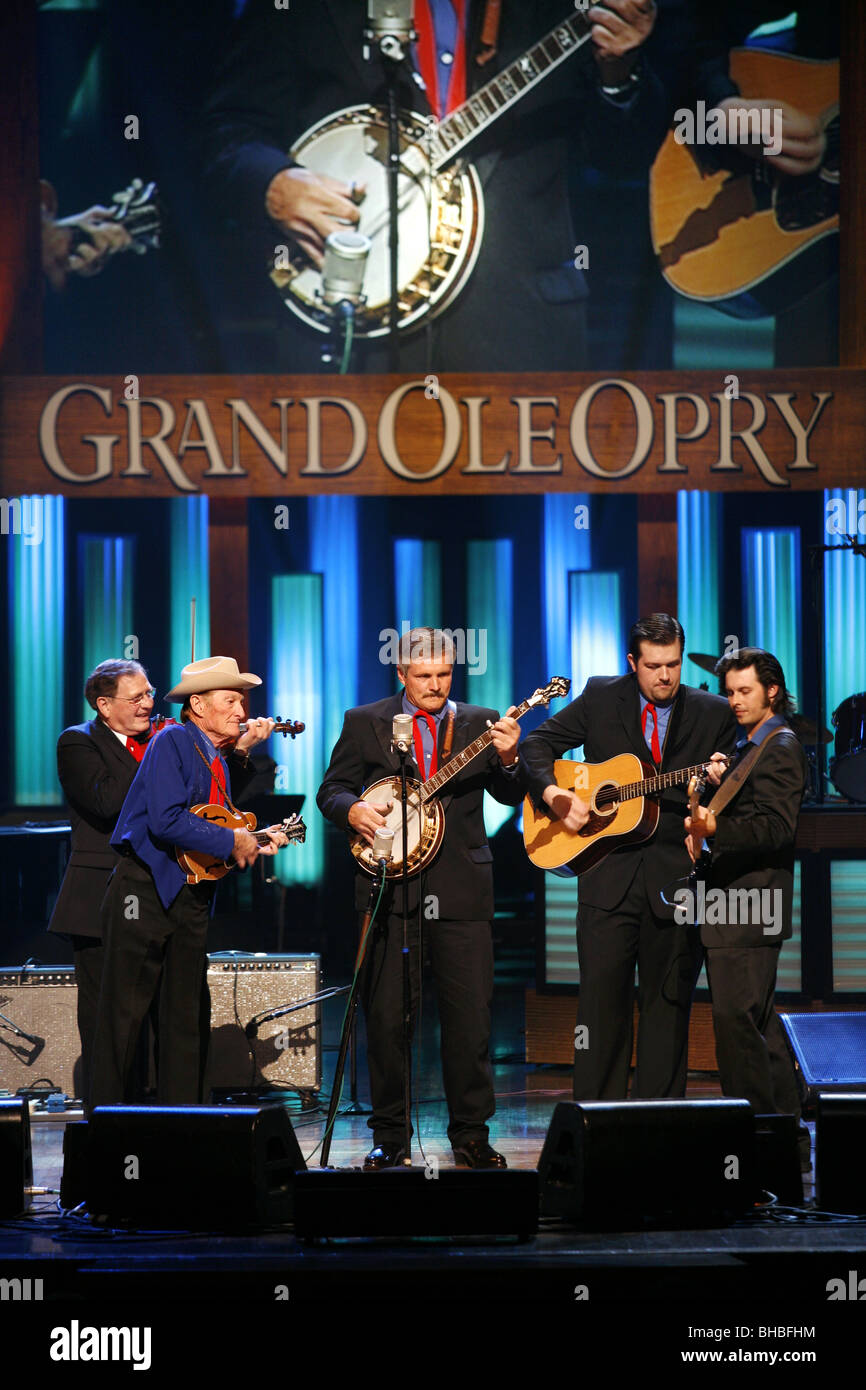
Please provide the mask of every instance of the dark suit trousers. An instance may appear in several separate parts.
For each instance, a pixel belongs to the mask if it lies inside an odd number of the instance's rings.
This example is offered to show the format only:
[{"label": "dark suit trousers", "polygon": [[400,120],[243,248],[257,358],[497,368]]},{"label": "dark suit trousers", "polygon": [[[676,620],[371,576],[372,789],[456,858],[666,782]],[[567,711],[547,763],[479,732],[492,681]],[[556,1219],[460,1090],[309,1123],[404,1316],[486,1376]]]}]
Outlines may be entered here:
[{"label": "dark suit trousers", "polygon": [[647,894],[641,865],[623,901],[611,911],[579,904],[577,936],[580,971],[578,1025],[588,1030],[575,1037],[574,1096],[576,1100],[617,1100],[626,1098],[633,1041],[634,977],[637,964],[639,1020],[636,1067],[631,1096],[643,1099],[684,1096],[687,1076],[688,1026],[691,998],[702,958],[698,931],[657,916]]},{"label": "dark suit trousers", "polygon": [[77,989],[77,1020],[81,1046],[81,1077],[79,1093],[84,1100],[88,1097],[91,1083],[93,1043],[98,1009],[104,951],[101,938],[76,936],[72,940],[75,977]]},{"label": "dark suit trousers", "polygon": [[[438,997],[443,1077],[449,1113],[448,1136],[453,1146],[471,1139],[488,1139],[486,1121],[496,1110],[489,1056],[490,1015],[493,987],[493,953],[490,923],[471,921],[424,921]],[[403,1079],[403,1010],[402,917],[389,914],[373,931],[364,966],[361,988],[367,1031],[367,1055],[373,1113],[368,1123],[378,1144],[399,1144],[404,1134]],[[419,997],[417,915],[409,922],[413,965],[411,994],[413,1031]]]},{"label": "dark suit trousers", "polygon": [[707,975],[711,994],[717,1058],[722,1089],[725,1096],[747,1099],[758,1114],[794,1114],[800,1120],[800,1106],[796,1079],[782,1027],[774,1006],[774,994],[780,946],[768,946],[710,948],[706,950]]},{"label": "dark suit trousers", "polygon": [[168,910],[161,905],[151,873],[135,861],[125,859],[112,875],[103,905],[102,926],[105,949],[93,1065],[90,1105],[121,1104],[127,1097],[141,1024],[159,990],[158,1101],[165,1104],[190,1104],[201,1100],[204,1058],[201,1042],[202,999],[206,988],[206,938],[213,884],[185,885]]}]

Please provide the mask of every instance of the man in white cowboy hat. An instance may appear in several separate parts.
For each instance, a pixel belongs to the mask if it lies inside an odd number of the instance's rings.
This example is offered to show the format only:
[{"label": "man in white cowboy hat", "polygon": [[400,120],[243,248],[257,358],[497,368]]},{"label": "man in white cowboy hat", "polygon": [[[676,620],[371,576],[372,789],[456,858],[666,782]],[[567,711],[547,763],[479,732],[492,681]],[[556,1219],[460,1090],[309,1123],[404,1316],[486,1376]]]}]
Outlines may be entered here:
[{"label": "man in white cowboy hat", "polygon": [[159,1035],[158,1100],[169,1105],[200,1101],[204,1058],[201,1042],[200,1009],[205,984],[205,939],[215,885],[212,881],[189,885],[176,857],[177,848],[202,853],[247,866],[260,854],[272,855],[287,839],[280,831],[270,832],[270,842],[264,849],[250,832],[221,827],[190,813],[195,804],[226,804],[232,795],[225,755],[232,749],[245,753],[272,732],[273,720],[253,720],[241,739],[245,691],[261,684],[259,676],[240,672],[234,658],[206,657],[185,667],[180,681],[165,699],[182,705],[180,724],[169,726],[151,741],[123,806],[110,842],[122,858],[111,879],[101,908],[105,953],[97,1021],[90,1106],[123,1103],[141,1023],[159,988]]}]

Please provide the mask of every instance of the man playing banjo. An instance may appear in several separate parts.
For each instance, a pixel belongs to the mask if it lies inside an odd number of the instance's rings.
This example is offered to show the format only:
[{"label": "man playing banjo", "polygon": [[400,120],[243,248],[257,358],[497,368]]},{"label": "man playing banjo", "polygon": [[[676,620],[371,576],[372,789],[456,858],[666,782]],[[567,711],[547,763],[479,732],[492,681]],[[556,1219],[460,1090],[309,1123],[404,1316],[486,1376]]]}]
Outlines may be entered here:
[{"label": "man playing banjo", "polygon": [[[484,790],[506,805],[518,805],[521,799],[517,752],[520,733],[517,721],[494,710],[450,701],[454,653],[451,637],[439,630],[418,627],[401,638],[397,671],[403,692],[348,711],[316,801],[325,818],[371,843],[386,814],[362,798],[362,792],[380,779],[399,774],[399,755],[390,750],[394,715],[413,716],[412,754],[407,760],[407,777],[423,781],[490,727],[492,746],[449,781],[440,802],[446,823],[440,850],[407,882],[413,969],[412,1008],[413,1024],[419,989],[417,971],[422,921],[429,945],[439,1002],[443,1075],[449,1114],[448,1134],[458,1166],[504,1169],[507,1161],[489,1145],[487,1123],[496,1108],[488,1050],[493,976],[491,921],[493,914],[492,854],[484,830],[482,807]],[[361,993],[366,1019],[374,1146],[363,1166],[370,1171],[401,1162],[405,1129],[402,1081],[402,885],[399,878],[387,882],[363,968]],[[369,900],[370,878],[359,872],[356,879],[356,905],[361,913]]]}]

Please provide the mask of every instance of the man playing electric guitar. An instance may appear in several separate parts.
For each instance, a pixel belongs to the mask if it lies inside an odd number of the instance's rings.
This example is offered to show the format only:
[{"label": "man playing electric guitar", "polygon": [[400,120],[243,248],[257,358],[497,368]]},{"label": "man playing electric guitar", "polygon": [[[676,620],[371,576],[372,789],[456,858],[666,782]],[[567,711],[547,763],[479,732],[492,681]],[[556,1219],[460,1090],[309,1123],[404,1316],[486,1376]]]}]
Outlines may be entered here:
[{"label": "man playing electric guitar", "polygon": [[[120,812],[110,843],[122,857],[111,878],[102,907],[102,931],[105,946],[90,1099],[91,1105],[123,1103],[140,1025],[159,988],[159,1037],[158,1100],[169,1105],[200,1101],[204,1059],[201,1043],[200,1010],[205,984],[205,940],[214,889],[212,881],[190,884],[176,857],[176,848],[207,853],[245,867],[262,854],[271,855],[288,840],[280,831],[272,832],[266,848],[247,830],[231,830],[191,814],[189,808],[200,803],[227,805],[231,795],[228,768],[223,755],[237,744],[244,715],[244,692],[262,683],[258,676],[241,672],[232,658],[210,657],[185,666],[180,682],[165,698],[182,704],[181,723],[167,727],[149,746]],[[269,732],[274,721],[262,721]]]},{"label": "man playing electric guitar", "polygon": [[[684,787],[671,787],[661,793],[659,824],[651,839],[618,848],[580,876],[577,938],[580,969],[580,991],[573,1091],[577,1100],[625,1099],[632,1051],[635,965],[638,969],[639,1026],[633,1096],[643,1098],[683,1096],[686,1088],[689,1007],[700,963],[700,943],[695,932],[676,924],[660,893],[668,884],[688,874],[689,862],[681,835],[686,803]],[[576,700],[525,738],[521,757],[532,802],[557,814],[566,829],[579,831],[588,819],[588,805],[574,792],[560,788],[553,777],[553,760],[582,744],[586,761],[594,764],[628,751],[666,771],[698,764],[716,750],[732,749],[737,729],[723,699],[680,684],[684,634],[678,620],[666,614],[653,614],[633,625],[627,658],[631,672],[623,677],[592,677]]]}]

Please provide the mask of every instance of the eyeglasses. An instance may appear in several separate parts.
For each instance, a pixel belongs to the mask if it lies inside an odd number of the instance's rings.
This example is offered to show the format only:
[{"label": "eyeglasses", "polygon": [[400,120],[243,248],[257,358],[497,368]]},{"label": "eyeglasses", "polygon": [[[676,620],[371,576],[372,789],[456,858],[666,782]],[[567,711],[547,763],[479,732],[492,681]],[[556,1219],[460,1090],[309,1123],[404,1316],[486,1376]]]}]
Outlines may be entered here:
[{"label": "eyeglasses", "polygon": [[128,703],[135,705],[140,704],[147,699],[154,700],[157,693],[155,688],[149,688],[134,697],[116,697],[118,696],[109,697],[117,702]]}]

